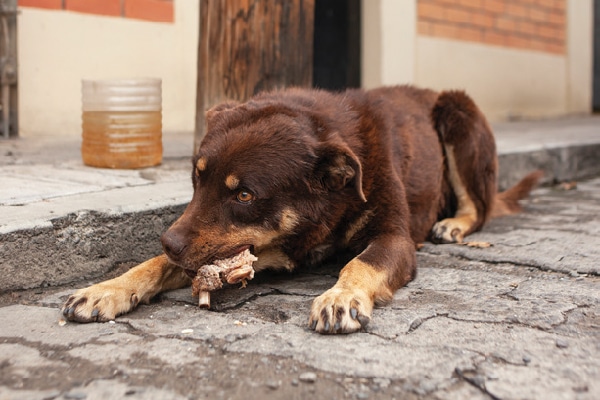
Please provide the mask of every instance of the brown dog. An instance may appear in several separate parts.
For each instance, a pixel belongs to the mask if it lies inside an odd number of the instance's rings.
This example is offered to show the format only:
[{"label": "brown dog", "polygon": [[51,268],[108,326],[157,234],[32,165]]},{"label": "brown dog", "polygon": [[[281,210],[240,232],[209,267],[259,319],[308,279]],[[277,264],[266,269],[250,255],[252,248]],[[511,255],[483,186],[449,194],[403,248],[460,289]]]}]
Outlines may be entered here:
[{"label": "brown dog", "polygon": [[415,245],[427,239],[444,243],[461,242],[466,235],[479,229],[492,217],[519,211],[518,200],[526,196],[539,178],[539,173],[531,174],[510,190],[497,194],[497,159],[493,135],[482,113],[465,93],[456,91],[438,93],[407,86],[365,90],[350,90],[336,95],[323,91],[296,89],[259,94],[245,104],[225,103],[207,112],[208,133],[193,161],[194,196],[184,213],[161,238],[165,254],[143,263],[117,278],[78,291],[64,304],[63,313],[69,320],[82,322],[111,320],[162,291],[187,286],[200,266],[218,258],[227,258],[249,248],[258,258],[254,269],[291,269],[320,262],[342,250],[356,256],[342,268],[336,285],[314,300],[309,319],[310,328],[321,333],[346,333],[360,330],[369,322],[374,305],[389,302],[396,290],[414,278],[416,273]]}]

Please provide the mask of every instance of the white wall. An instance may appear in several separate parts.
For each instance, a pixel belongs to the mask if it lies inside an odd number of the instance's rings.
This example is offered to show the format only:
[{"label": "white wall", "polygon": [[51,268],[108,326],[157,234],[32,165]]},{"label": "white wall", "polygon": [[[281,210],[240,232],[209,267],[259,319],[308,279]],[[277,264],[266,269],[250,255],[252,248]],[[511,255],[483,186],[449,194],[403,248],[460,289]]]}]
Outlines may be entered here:
[{"label": "white wall", "polygon": [[50,135],[81,135],[81,79],[102,79],[132,77],[162,77],[163,103],[163,131],[194,131],[198,26],[199,10],[197,1],[175,1],[174,23],[160,23],[112,17],[106,17],[63,11],[46,10],[33,8],[21,8],[18,22],[19,80],[19,123],[21,136]]},{"label": "white wall", "polygon": [[586,113],[591,111],[593,80],[593,0],[568,0],[567,7],[567,55],[568,59],[567,68],[567,103],[568,111],[572,113]]},{"label": "white wall", "polygon": [[560,115],[566,113],[566,60],[564,56],[541,52],[526,51],[497,46],[490,46],[469,42],[419,36],[417,40],[417,69],[415,83],[420,86],[433,88],[438,90],[449,89],[466,90],[474,99],[488,118],[493,121],[504,120],[517,117],[543,117]]},{"label": "white wall", "polygon": [[410,83],[414,82],[415,66],[416,22],[417,18],[416,7],[416,0],[362,0],[362,48],[361,73],[362,86],[367,88],[404,83]]},{"label": "white wall", "polygon": [[469,93],[492,121],[506,120],[511,118],[548,117],[576,113],[591,113],[592,79],[592,32],[593,0],[567,0],[567,51],[565,55],[487,45],[471,42],[418,35],[416,31],[416,0],[363,0],[362,65],[362,81],[365,88],[387,85],[410,83],[436,89],[463,89]]}]

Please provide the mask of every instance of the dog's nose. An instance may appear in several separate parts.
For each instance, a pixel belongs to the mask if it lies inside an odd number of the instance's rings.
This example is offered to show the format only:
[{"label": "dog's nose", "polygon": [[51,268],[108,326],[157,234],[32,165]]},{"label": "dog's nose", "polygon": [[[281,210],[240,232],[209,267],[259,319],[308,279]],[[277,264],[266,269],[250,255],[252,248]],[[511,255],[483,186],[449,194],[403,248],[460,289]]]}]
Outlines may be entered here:
[{"label": "dog's nose", "polygon": [[178,261],[182,258],[184,253],[187,246],[186,242],[182,236],[175,231],[167,230],[161,237],[161,241],[164,253],[173,261]]}]

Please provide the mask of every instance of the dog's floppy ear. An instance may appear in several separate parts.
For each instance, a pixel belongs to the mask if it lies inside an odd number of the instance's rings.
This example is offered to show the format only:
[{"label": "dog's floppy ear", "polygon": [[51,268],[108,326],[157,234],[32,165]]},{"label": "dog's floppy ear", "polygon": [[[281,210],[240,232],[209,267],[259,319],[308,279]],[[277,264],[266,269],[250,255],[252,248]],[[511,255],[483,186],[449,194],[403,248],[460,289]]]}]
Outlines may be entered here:
[{"label": "dog's floppy ear", "polygon": [[357,194],[363,202],[367,201],[362,188],[362,167],[358,158],[350,148],[345,143],[333,142],[335,143],[327,142],[320,146],[318,153],[319,160],[316,171],[317,177],[327,189],[334,191],[340,191],[348,185],[353,184]]},{"label": "dog's floppy ear", "polygon": [[211,108],[205,113],[206,117],[207,125],[208,130],[211,130],[212,125],[214,125],[216,119],[218,119],[218,116],[223,114],[224,111],[232,110],[236,107],[242,103],[235,101],[226,101],[228,102],[221,103]]}]

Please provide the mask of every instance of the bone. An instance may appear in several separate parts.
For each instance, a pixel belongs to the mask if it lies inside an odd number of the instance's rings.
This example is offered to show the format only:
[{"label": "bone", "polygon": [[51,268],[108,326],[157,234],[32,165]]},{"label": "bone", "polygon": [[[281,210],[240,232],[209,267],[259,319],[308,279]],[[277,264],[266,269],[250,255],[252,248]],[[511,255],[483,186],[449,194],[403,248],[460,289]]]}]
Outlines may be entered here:
[{"label": "bone", "polygon": [[200,291],[198,295],[199,297],[199,307],[205,309],[210,309],[210,292],[208,291]]},{"label": "bone", "polygon": [[254,278],[254,270],[251,264],[258,259],[248,250],[247,250],[227,259],[214,260],[214,264],[209,264],[201,266],[192,282],[192,296],[199,296],[199,307],[204,308],[210,308],[210,292],[220,289],[224,283],[233,284],[241,282],[243,288],[246,286],[246,281]]}]

